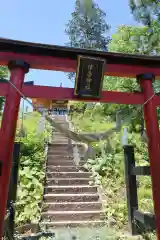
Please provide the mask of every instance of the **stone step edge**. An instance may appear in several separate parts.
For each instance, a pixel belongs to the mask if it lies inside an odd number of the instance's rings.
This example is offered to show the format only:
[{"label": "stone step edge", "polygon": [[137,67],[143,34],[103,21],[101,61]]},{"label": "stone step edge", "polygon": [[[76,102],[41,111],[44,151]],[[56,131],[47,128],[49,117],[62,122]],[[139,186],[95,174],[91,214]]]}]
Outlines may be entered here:
[{"label": "stone step edge", "polygon": [[68,178],[61,178],[55,177],[53,178],[46,178],[47,181],[62,180],[86,180],[90,181],[94,179],[91,178],[77,178],[79,177],[75,178],[66,177]]},{"label": "stone step edge", "polygon": [[57,172],[49,171],[48,173],[48,171],[45,173],[49,174],[47,173],[52,174],[58,174],[56,173],[65,174],[78,174],[76,173],[81,174],[91,175],[93,173],[89,172],[81,172],[83,171],[75,172],[68,172],[70,171],[64,172],[59,172],[55,171]]},{"label": "stone step edge", "polygon": [[49,222],[45,221],[41,222],[41,224],[54,226],[55,225],[62,225],[77,224],[83,225],[86,224],[84,225],[92,224],[90,225],[95,224],[103,224],[103,225],[107,223],[105,220],[93,220],[91,221],[87,220],[89,221],[85,221],[81,220],[83,221],[54,221],[56,222],[48,221]]},{"label": "stone step edge", "polygon": [[84,210],[80,211],[51,211],[43,212],[41,213],[45,215],[50,214],[58,214],[56,215],[60,214],[64,214],[62,215],[67,214],[83,214],[96,213],[100,213],[104,214],[105,212],[100,210],[86,211],[82,211]]},{"label": "stone step edge", "polygon": [[72,197],[77,196],[99,196],[98,193],[79,193],[67,194],[61,193],[57,194],[52,193],[48,194],[44,194],[44,197],[49,196],[47,197],[51,196],[55,196],[53,197],[58,196],[56,197],[61,196],[70,196],[68,197],[74,196]]},{"label": "stone step edge", "polygon": [[65,170],[72,168],[70,169],[79,170],[80,169],[81,171],[82,167],[83,166],[73,165],[64,165],[66,166],[62,165],[64,166],[58,165],[60,166],[55,165],[57,166],[53,165],[49,165],[48,167],[47,165],[47,170],[49,166],[49,169],[51,166],[51,169],[55,169],[53,168],[58,169],[59,167],[59,171],[61,167],[62,168],[67,169]]},{"label": "stone step edge", "polygon": [[72,189],[75,188],[97,188],[97,186],[93,185],[95,186],[85,185],[66,185],[68,186],[60,185],[61,186],[53,185],[49,185],[51,186],[46,186],[43,188],[54,188],[58,189],[61,188],[59,189],[63,188],[61,189],[65,188],[69,188],[67,189],[72,188]]},{"label": "stone step edge", "polygon": [[82,206],[82,204],[86,205],[90,204],[94,205],[92,204],[101,204],[101,202],[100,201],[96,201],[94,202],[47,202],[49,203],[44,202],[43,204],[44,206],[47,205],[63,205],[61,204],[66,205],[72,204],[73,205],[81,204]]}]

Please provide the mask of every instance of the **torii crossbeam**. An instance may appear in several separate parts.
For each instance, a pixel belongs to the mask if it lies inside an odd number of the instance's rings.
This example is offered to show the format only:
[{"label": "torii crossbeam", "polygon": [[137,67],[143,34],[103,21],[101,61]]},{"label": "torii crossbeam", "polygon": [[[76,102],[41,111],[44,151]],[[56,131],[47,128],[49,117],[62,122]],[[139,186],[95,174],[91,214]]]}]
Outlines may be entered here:
[{"label": "torii crossbeam", "polygon": [[[132,77],[137,78],[143,91],[140,93],[134,93],[103,91],[102,98],[96,100],[89,98],[81,100],[85,101],[95,101],[122,104],[143,104],[154,95],[152,84],[152,80],[160,78],[160,57],[149,57],[141,55],[136,55],[115,53],[77,49],[33,43],[23,42],[5,39],[0,39],[0,65],[8,66],[11,73],[10,81],[16,86],[16,88],[29,98],[42,98],[56,100],[80,100],[78,97],[74,97],[74,89],[59,87],[36,86],[24,85],[24,79],[25,75],[29,70],[29,68],[37,69],[61,71],[68,72],[72,72],[76,71],[77,65],[77,59],[78,55],[102,58],[106,60],[105,71],[105,75],[109,76],[126,77]],[[8,189],[12,158],[12,154],[19,108],[21,96],[10,84],[4,83],[0,83],[0,95],[6,97],[4,111],[0,133],[0,164],[1,168],[0,175],[0,236],[2,239],[3,233],[3,228],[5,212],[8,195]],[[149,140],[148,149],[149,153],[152,182],[153,195],[158,239],[160,239],[160,176],[160,168],[159,129],[156,108],[160,103],[160,96],[155,96],[144,105],[144,113],[146,124],[146,128]]]}]

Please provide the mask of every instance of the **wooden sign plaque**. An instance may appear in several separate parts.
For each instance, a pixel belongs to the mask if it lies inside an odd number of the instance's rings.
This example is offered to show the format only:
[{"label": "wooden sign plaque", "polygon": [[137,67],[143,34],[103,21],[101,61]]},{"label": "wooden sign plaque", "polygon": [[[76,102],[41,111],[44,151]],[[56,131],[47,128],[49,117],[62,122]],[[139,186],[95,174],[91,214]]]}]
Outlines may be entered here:
[{"label": "wooden sign plaque", "polygon": [[74,90],[74,95],[75,95],[82,98],[82,97],[86,98],[90,97],[91,98],[101,98],[102,85],[103,83],[104,74],[105,60],[103,59],[88,57],[82,56],[78,56],[78,65],[76,74],[76,78]]}]

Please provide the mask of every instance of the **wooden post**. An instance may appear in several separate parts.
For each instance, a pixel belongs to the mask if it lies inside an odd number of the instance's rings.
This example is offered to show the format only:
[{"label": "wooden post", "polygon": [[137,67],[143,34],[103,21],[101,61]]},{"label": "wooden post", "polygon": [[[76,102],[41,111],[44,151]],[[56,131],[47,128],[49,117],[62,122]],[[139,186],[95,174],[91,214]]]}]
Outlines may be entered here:
[{"label": "wooden post", "polygon": [[19,168],[20,152],[20,143],[16,142],[15,141],[14,146],[12,161],[12,166],[10,182],[9,189],[8,197],[7,208],[8,209],[10,213],[9,217],[6,231],[9,232],[12,237],[14,236],[14,232],[15,214],[15,204],[17,193],[18,175]]},{"label": "wooden post", "polygon": [[137,187],[136,176],[132,175],[132,168],[135,167],[134,147],[129,145],[123,146],[124,150],[125,170],[125,177],[126,189],[127,199],[128,215],[129,229],[132,235],[136,235],[138,233],[134,218],[134,211],[137,210],[138,210],[138,202],[137,191]]}]

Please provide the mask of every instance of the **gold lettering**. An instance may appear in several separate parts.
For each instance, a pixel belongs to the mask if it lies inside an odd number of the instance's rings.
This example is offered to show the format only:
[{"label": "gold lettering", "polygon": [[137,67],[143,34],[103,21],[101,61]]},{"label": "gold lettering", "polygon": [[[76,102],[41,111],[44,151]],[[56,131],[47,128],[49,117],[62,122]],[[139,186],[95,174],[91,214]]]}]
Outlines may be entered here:
[{"label": "gold lettering", "polygon": [[86,82],[85,89],[89,90],[90,89],[91,89],[92,75],[93,64],[89,64],[91,65],[88,65],[88,72],[86,78]]}]

